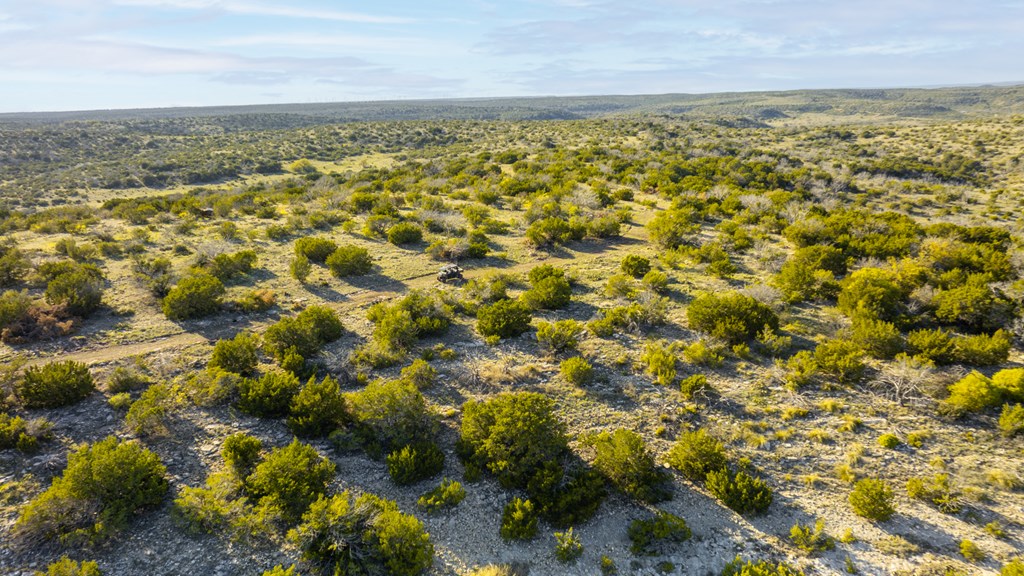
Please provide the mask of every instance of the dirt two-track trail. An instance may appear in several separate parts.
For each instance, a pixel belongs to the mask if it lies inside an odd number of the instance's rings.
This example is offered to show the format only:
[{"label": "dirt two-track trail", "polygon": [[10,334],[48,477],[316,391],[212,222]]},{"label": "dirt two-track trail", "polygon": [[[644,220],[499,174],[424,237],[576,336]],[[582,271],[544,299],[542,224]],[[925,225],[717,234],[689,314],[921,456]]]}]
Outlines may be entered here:
[{"label": "dirt two-track trail", "polygon": [[[41,364],[55,359],[76,361],[92,365],[108,363],[128,358],[207,343],[222,338],[229,338],[239,331],[238,326],[231,323],[212,330],[207,329],[204,334],[184,331],[180,333],[136,342],[72,351],[41,355],[28,360],[27,365]],[[497,270],[509,273],[523,273],[540,264],[564,265],[573,264],[578,266],[599,258],[606,258],[617,253],[628,254],[635,245],[632,241],[647,241],[645,226],[634,224],[626,226],[618,242],[612,241],[601,250],[593,253],[577,253],[567,256],[541,254],[535,259]],[[355,309],[369,306],[377,302],[399,297],[411,290],[429,288],[440,284],[433,273],[397,279],[403,286],[398,291],[365,289],[349,293],[343,302],[331,302],[325,303],[339,312],[349,312]],[[494,268],[482,268],[478,270],[469,270],[465,274],[467,280],[494,270]]]}]

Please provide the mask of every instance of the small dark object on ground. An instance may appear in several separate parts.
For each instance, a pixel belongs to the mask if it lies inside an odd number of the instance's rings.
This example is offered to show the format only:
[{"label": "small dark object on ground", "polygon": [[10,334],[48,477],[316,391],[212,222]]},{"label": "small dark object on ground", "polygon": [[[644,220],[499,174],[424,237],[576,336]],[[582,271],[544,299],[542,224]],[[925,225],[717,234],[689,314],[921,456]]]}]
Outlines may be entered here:
[{"label": "small dark object on ground", "polygon": [[457,265],[453,264],[447,264],[441,268],[437,275],[438,281],[446,283],[451,282],[457,282],[463,280],[463,274],[462,276],[463,269]]}]

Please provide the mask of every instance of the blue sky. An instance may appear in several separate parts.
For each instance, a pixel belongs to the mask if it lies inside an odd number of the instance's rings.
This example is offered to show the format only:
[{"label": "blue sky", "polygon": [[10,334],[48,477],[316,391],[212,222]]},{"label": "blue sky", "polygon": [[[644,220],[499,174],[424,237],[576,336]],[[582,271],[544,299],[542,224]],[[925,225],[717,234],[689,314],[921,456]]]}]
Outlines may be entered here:
[{"label": "blue sky", "polygon": [[1024,0],[927,1],[919,0],[533,0],[494,2],[482,0],[367,2],[305,0],[0,0],[0,111],[24,111],[422,98],[739,91],[812,88],[927,86],[1024,81]]}]

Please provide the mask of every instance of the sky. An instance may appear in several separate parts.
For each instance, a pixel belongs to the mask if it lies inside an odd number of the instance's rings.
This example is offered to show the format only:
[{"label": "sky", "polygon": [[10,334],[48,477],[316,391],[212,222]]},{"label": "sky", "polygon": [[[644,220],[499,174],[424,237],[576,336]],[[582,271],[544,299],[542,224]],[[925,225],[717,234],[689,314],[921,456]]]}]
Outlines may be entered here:
[{"label": "sky", "polygon": [[505,0],[405,0],[382,2],[305,0],[0,0],[0,112],[507,96],[690,93],[827,88],[944,86],[1024,81],[1024,0]]}]

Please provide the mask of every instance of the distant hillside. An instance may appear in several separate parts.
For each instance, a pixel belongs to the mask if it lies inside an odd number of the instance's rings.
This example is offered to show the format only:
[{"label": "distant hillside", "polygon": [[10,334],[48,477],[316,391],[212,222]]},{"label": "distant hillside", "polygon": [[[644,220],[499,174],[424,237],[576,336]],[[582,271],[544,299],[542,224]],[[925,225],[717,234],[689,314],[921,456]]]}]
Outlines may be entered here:
[{"label": "distant hillside", "polygon": [[289,128],[355,121],[421,120],[567,120],[642,113],[662,114],[700,118],[742,118],[755,122],[781,120],[811,113],[845,117],[864,115],[875,117],[950,119],[1024,113],[1024,85],[922,89],[864,89],[702,94],[454,99],[266,105],[0,114],[0,124],[29,124],[86,121],[155,120],[202,117],[228,130]]}]

